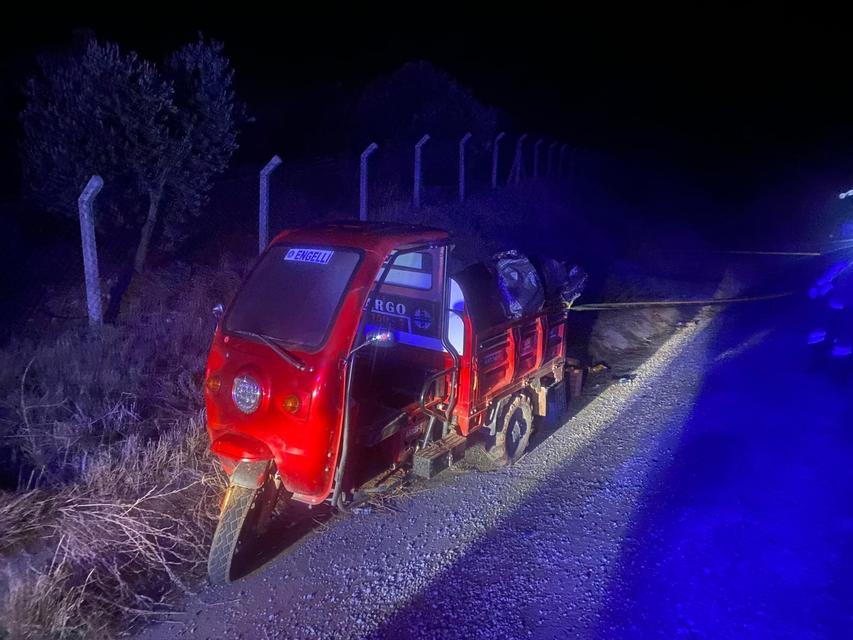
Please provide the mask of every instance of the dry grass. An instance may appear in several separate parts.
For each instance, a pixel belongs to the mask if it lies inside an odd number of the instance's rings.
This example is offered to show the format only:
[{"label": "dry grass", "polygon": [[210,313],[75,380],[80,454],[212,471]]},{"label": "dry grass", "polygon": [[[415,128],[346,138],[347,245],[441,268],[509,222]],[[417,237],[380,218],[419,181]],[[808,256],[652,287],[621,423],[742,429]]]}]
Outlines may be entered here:
[{"label": "dry grass", "polygon": [[13,551],[27,543],[43,537],[45,533],[44,528],[45,524],[51,520],[54,513],[55,495],[42,490],[35,490],[17,493],[7,492],[3,494],[0,503],[0,530],[3,534],[0,538],[0,554],[6,554]]},{"label": "dry grass", "polygon": [[228,267],[207,271],[180,267],[152,273],[134,284],[118,322],[95,337],[79,326],[65,326],[55,331],[41,329],[42,338],[17,337],[0,354],[0,399],[0,450],[5,461],[18,468],[16,490],[0,491],[0,637],[20,638],[110,637],[140,618],[169,615],[169,603],[202,576],[224,480],[208,454],[200,391],[205,357],[214,326],[209,310],[214,302],[226,300],[238,279]]},{"label": "dry grass", "polygon": [[82,630],[86,636],[105,634],[145,616],[168,614],[170,598],[201,577],[224,482],[206,452],[206,437],[201,416],[192,417],[184,430],[172,430],[146,445],[127,441],[120,455],[104,455],[91,465],[82,479],[51,495],[36,490],[18,496],[19,501],[41,506],[40,533],[44,546],[54,549],[50,564],[34,565],[8,575],[8,593],[2,605],[5,628],[10,637],[72,637]]}]

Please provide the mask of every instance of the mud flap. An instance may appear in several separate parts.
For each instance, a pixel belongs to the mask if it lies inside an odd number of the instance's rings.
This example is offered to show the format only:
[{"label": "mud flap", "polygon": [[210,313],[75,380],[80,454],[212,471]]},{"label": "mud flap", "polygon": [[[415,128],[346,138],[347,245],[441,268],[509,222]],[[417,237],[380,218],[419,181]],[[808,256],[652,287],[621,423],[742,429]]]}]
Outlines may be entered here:
[{"label": "mud flap", "polygon": [[265,482],[271,462],[270,460],[261,460],[259,461],[241,461],[234,469],[231,475],[230,480],[231,484],[250,489],[260,488]]},{"label": "mud flap", "polygon": [[549,431],[559,428],[566,417],[568,409],[568,402],[567,379],[548,388],[546,397],[547,409],[545,417],[537,417],[538,426]]}]

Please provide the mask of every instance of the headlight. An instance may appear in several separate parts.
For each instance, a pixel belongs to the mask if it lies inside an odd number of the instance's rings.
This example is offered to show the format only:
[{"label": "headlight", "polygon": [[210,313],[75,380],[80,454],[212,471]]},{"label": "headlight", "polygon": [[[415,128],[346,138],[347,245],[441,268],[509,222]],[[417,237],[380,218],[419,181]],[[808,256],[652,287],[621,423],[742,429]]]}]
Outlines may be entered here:
[{"label": "headlight", "polygon": [[259,384],[252,376],[244,374],[235,378],[232,389],[232,399],[239,410],[246,414],[250,414],[257,410],[261,399],[261,388]]}]

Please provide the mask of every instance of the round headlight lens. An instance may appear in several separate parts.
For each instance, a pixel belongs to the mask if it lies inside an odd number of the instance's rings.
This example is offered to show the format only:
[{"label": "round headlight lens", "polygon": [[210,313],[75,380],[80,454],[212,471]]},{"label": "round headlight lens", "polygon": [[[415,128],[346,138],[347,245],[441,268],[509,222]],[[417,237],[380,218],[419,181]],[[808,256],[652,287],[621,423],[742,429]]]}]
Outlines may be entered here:
[{"label": "round headlight lens", "polygon": [[258,382],[250,375],[244,374],[235,378],[232,389],[232,399],[239,410],[246,414],[250,414],[257,410],[260,404],[261,398],[261,388]]}]

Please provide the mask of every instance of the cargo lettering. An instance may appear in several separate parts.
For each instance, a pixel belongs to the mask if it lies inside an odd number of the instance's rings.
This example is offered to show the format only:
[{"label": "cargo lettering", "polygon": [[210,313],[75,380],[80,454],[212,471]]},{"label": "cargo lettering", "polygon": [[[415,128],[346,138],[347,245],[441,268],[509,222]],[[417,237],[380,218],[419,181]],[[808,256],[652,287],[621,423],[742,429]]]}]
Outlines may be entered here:
[{"label": "cargo lettering", "polygon": [[405,316],[407,311],[405,304],[401,303],[396,303],[392,301],[384,301],[378,298],[374,300],[374,312],[394,314],[402,316]]}]

